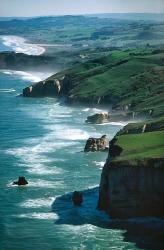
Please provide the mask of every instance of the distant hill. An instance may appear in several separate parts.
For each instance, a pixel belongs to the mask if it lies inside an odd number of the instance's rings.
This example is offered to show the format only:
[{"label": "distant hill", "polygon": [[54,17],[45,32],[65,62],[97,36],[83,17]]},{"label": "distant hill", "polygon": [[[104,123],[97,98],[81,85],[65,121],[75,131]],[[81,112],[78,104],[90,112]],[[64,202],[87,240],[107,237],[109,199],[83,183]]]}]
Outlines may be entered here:
[{"label": "distant hill", "polygon": [[116,19],[133,20],[147,20],[160,21],[164,21],[164,13],[106,13],[102,14],[92,14],[87,16],[92,16],[102,18],[112,18]]},{"label": "distant hill", "polygon": [[132,48],[145,45],[148,39],[151,45],[159,45],[164,44],[164,38],[163,34],[164,26],[164,14],[135,14],[112,14],[78,15],[52,16],[45,16],[25,18],[4,18],[0,19],[0,35],[11,35],[22,36],[29,39],[31,41],[37,43],[59,44],[68,45],[75,49],[84,49],[84,47],[94,49],[97,47],[124,47]]},{"label": "distant hill", "polygon": [[[164,13],[97,13],[93,14],[82,14],[77,16],[81,16],[92,17],[105,18],[124,19],[129,20],[151,20],[160,21],[164,21]],[[54,18],[67,17],[71,16],[73,17],[77,15],[69,15],[57,16],[53,15],[55,16],[41,16],[17,17],[0,17],[0,21],[10,21],[14,19],[21,20],[35,19],[42,18],[40,19]]]}]

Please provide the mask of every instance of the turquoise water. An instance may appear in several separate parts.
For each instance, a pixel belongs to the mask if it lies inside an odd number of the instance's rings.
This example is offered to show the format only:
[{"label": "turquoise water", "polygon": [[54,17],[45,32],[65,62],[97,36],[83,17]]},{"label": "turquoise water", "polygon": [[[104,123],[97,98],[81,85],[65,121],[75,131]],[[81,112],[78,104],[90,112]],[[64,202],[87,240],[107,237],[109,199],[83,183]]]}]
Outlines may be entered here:
[{"label": "turquoise water", "polygon": [[[103,152],[85,154],[83,150],[86,140],[90,136],[100,136],[103,134],[107,134],[110,140],[121,127],[121,124],[92,125],[88,125],[84,123],[87,116],[98,110],[81,107],[68,107],[60,104],[57,99],[47,98],[41,98],[37,99],[18,97],[24,87],[28,85],[29,81],[24,77],[25,73],[10,71],[0,72],[0,176],[0,249],[6,250],[49,249],[59,250],[78,249],[92,249],[101,250],[124,249],[128,250],[132,249],[136,250],[141,248],[136,247],[134,237],[130,241],[125,237],[128,230],[126,226],[117,221],[112,221],[103,213],[96,210],[98,195],[98,189],[102,168],[108,154]],[[79,190],[84,191],[84,202],[81,208],[73,207],[71,200],[71,195],[74,190]],[[12,186],[12,182],[18,178],[18,176],[25,176],[30,183],[25,187]]]}]

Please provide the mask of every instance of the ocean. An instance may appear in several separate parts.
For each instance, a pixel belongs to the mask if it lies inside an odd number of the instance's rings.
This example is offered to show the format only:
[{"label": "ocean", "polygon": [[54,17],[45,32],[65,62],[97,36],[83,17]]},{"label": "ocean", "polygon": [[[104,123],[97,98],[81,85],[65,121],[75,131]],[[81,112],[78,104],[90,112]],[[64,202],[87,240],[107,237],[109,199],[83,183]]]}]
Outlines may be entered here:
[{"label": "ocean", "polygon": [[[132,249],[136,250],[141,248],[137,246],[133,236],[131,240],[127,240],[127,230],[125,222],[113,221],[104,213],[97,210],[98,190],[102,168],[107,157],[107,153],[103,152],[89,153],[83,153],[86,140],[92,136],[99,137],[105,133],[110,140],[115,134],[124,124],[120,123],[111,123],[103,125],[89,125],[84,123],[87,116],[100,110],[77,106],[72,107],[66,106],[54,98],[24,98],[20,96],[23,88],[34,82],[38,81],[47,77],[49,73],[13,71],[6,69],[0,71],[0,178],[0,250],[26,250],[30,249],[49,250],[80,250],[84,249],[91,250],[119,250],[123,249],[128,250]],[[24,39],[14,37],[14,43],[11,43],[11,37],[0,38],[0,51],[8,50],[21,51],[28,54],[39,54],[45,50],[32,44],[26,45]],[[73,207],[71,199],[72,192],[76,190],[83,191],[84,201],[82,207]],[[19,187],[11,184],[20,176],[25,176],[29,183],[27,186]],[[141,240],[137,234],[137,239]],[[140,225],[142,228],[143,220]]]}]

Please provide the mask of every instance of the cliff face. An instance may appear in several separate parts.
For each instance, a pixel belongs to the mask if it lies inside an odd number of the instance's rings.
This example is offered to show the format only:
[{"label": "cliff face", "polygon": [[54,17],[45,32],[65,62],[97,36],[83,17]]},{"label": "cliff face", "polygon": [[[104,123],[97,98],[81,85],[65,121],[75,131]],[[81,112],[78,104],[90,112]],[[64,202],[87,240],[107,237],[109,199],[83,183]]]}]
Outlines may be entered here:
[{"label": "cliff face", "polygon": [[152,161],[140,162],[138,166],[129,165],[129,163],[117,162],[109,164],[107,163],[104,168],[102,173],[100,187],[100,193],[98,207],[101,210],[105,210],[111,217],[120,218],[126,218],[140,216],[157,216],[164,217],[164,172],[162,166],[164,163],[163,159],[155,159]]},{"label": "cliff face", "polygon": [[[119,132],[111,142],[109,150],[109,155],[106,163],[103,169],[101,177],[99,197],[98,205],[98,209],[106,211],[110,217],[119,218],[125,218],[141,216],[153,216],[164,217],[164,159],[163,155],[164,143],[163,144],[164,135],[163,131],[158,131],[154,132],[151,132],[139,134],[120,135]],[[118,151],[116,147],[120,147],[122,150]],[[122,131],[126,131],[126,126]],[[128,129],[129,125],[127,125]]]},{"label": "cliff face", "polygon": [[[23,92],[24,96],[32,96],[38,97],[42,91],[42,96],[50,96],[50,90],[47,95],[48,84],[50,89],[53,82],[57,79],[61,82],[61,89],[60,94],[64,95],[66,100],[70,104],[78,104],[78,103],[90,105],[110,105],[113,110],[126,113],[125,117],[118,113],[112,118],[115,120],[120,120],[120,115],[121,119],[128,120],[135,118],[136,120],[140,117],[156,117],[164,114],[163,103],[164,98],[163,93],[164,86],[163,81],[164,76],[163,57],[163,53],[159,53],[158,56],[151,53],[147,56],[138,57],[131,54],[133,50],[131,52],[125,51],[117,51],[109,53],[105,56],[100,55],[100,57],[72,65],[68,68],[57,73],[45,80],[42,86],[38,82],[38,88],[34,85],[31,92],[26,95],[26,91]],[[56,96],[52,90],[51,96]],[[33,92],[34,88],[36,91]]]},{"label": "cliff face", "polygon": [[57,97],[61,97],[62,95],[66,95],[67,92],[70,87],[69,79],[67,76],[63,76],[62,78],[47,79],[46,81],[42,81],[38,83],[32,85],[24,89],[23,90],[23,96],[26,97],[41,97],[46,96]]}]

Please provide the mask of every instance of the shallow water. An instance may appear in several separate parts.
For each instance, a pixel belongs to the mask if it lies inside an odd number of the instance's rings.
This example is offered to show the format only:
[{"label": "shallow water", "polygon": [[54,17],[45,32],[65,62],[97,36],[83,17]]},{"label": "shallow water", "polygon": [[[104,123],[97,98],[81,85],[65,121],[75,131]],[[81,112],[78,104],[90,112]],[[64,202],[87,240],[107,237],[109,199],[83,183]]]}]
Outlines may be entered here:
[{"label": "shallow water", "polygon": [[[21,92],[21,89],[28,83],[16,74],[5,74],[0,72],[0,92],[1,112],[0,110],[1,122],[0,126],[1,134],[1,154],[0,158],[1,166],[1,187],[0,191],[1,203],[1,222],[4,229],[3,233],[0,237],[4,249],[17,249],[21,243],[21,249],[28,249],[30,239],[31,244],[36,247],[41,249],[45,249],[45,247],[59,249],[77,249],[90,248],[93,243],[99,245],[104,238],[105,234],[109,234],[108,230],[102,229],[91,224],[93,214],[101,218],[101,214],[96,211],[97,196],[91,196],[91,199],[82,209],[72,208],[72,203],[70,198],[63,202],[59,203],[61,211],[69,206],[68,213],[62,214],[62,224],[56,224],[54,221],[60,217],[59,212],[51,207],[56,197],[62,196],[75,190],[83,190],[98,186],[100,178],[101,170],[108,153],[94,153],[84,154],[83,150],[86,140],[90,136],[99,136],[106,133],[110,139],[121,126],[109,125],[104,126],[94,125],[86,125],[84,122],[88,114],[93,111],[82,108],[61,106],[57,100],[48,98],[42,99],[28,99],[16,96]],[[30,184],[26,187],[18,187],[12,185],[12,181],[17,179],[21,175],[25,175]],[[79,221],[82,216],[84,220],[83,225],[72,225],[74,219]],[[101,231],[100,239],[96,239],[96,235]],[[64,225],[68,224],[67,219],[68,214],[70,218],[70,225]],[[85,221],[85,216],[88,212],[87,218],[90,222]],[[79,242],[79,233],[82,239]],[[82,211],[80,215],[80,219],[77,215]]]},{"label": "shallow water", "polygon": [[27,43],[29,42],[25,39],[21,37],[10,35],[12,36],[2,36],[1,34],[0,39],[1,44],[0,47],[0,51],[2,51],[7,50],[5,51],[11,50],[16,52],[17,53],[23,53],[29,55],[39,55],[45,52],[45,49],[42,47],[36,44]]},{"label": "shallow water", "polygon": [[[49,98],[41,98],[37,99],[29,98],[25,98],[18,96],[24,87],[36,80],[35,76],[45,77],[39,73],[33,74],[34,78],[26,78],[27,74],[10,71],[1,71],[0,74],[0,144],[0,171],[1,175],[0,188],[0,241],[1,249],[7,250],[48,249],[57,249],[61,250],[66,249],[95,249],[99,250],[114,249],[141,249],[135,246],[136,240],[132,239],[125,239],[125,234],[128,230],[124,224],[116,221],[112,221],[103,213],[96,210],[98,195],[98,187],[102,168],[108,154],[103,152],[85,154],[83,151],[86,140],[89,136],[100,136],[105,133],[110,140],[121,127],[122,123],[110,123],[102,126],[98,125],[88,125],[84,122],[87,116],[98,110],[81,107],[68,107],[60,104],[57,99]],[[75,190],[79,190],[84,191],[84,202],[82,207],[73,207],[71,200],[71,193]],[[12,182],[18,178],[18,176],[25,176],[29,182],[29,186],[21,187],[13,186]],[[140,236],[139,243],[143,240]]]}]

